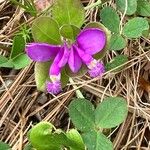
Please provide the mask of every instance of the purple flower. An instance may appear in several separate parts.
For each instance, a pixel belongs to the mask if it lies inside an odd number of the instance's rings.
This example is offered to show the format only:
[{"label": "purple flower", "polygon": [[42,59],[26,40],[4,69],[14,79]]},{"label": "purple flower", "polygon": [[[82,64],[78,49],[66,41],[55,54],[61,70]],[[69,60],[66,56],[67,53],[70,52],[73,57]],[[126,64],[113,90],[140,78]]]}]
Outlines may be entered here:
[{"label": "purple flower", "polygon": [[106,43],[106,37],[105,33],[101,30],[97,28],[90,28],[84,30],[80,32],[76,39],[76,42],[69,46],[68,46],[66,42],[62,46],[60,45],[52,45],[44,43],[31,43],[26,46],[26,52],[29,57],[34,61],[40,62],[44,62],[48,61],[52,59],[53,61],[52,65],[50,67],[49,74],[51,81],[51,82],[47,81],[46,86],[49,93],[57,94],[62,90],[61,87],[61,81],[60,83],[61,75],[61,70],[67,63],[73,73],[77,73],[80,69],[83,63],[84,64],[86,65],[88,69],[88,73],[89,73],[91,77],[95,77],[100,76],[104,72],[104,68],[103,63],[98,61],[92,57],[92,56],[101,51],[104,47]]}]

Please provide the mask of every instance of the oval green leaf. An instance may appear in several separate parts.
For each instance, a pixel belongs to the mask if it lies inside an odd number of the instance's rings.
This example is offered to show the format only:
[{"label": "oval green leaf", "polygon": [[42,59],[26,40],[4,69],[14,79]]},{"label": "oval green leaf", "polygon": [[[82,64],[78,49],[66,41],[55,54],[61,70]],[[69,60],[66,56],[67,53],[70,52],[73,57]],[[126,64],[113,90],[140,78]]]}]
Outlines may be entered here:
[{"label": "oval green leaf", "polygon": [[20,54],[24,52],[25,46],[25,42],[24,38],[20,35],[18,35],[14,37],[13,42],[12,48],[10,56],[10,59],[12,59]]},{"label": "oval green leaf", "polygon": [[138,0],[137,13],[138,15],[143,16],[149,17],[150,15],[150,2],[149,2],[146,0]]},{"label": "oval green leaf", "polygon": [[119,28],[120,20],[119,16],[115,10],[113,8],[109,7],[105,7],[101,10],[100,15],[100,17],[102,21],[103,24],[111,31],[115,33],[119,33]]},{"label": "oval green leaf", "polygon": [[142,36],[142,32],[149,29],[149,25],[148,21],[144,18],[140,17],[135,17],[137,18],[134,18],[128,21],[123,28],[123,33],[126,37],[131,38],[140,38],[138,37]]},{"label": "oval green leaf", "polygon": [[49,77],[49,69],[51,62],[42,62],[44,63],[40,62],[36,62],[34,71],[35,75],[35,78],[37,89],[41,91],[45,91],[46,80],[50,80]]},{"label": "oval green leaf", "polygon": [[82,137],[81,136],[77,130],[76,129],[73,129],[69,130],[66,134],[67,138],[69,139],[69,143],[68,144],[71,150],[85,150],[85,148]]},{"label": "oval green leaf", "polygon": [[97,131],[90,131],[86,133],[85,133],[82,135],[84,142],[88,149],[89,150],[113,150],[113,146],[110,140],[109,139],[108,140],[106,136],[101,133]]},{"label": "oval green leaf", "polygon": [[[116,0],[116,4],[118,9],[121,11],[122,11],[123,14],[126,9],[126,14],[129,15],[131,15],[135,13],[137,8],[137,0],[127,0],[127,4],[126,5],[126,0]],[[127,10],[126,8],[127,6]]]},{"label": "oval green leaf", "polygon": [[[116,72],[114,71],[119,71],[124,67],[120,65],[122,65],[128,61],[128,59],[126,55],[119,55],[115,57],[111,60],[111,61],[106,64],[105,67],[107,71],[114,69],[113,71]],[[120,66],[122,67],[119,67]]]},{"label": "oval green leaf", "polygon": [[54,128],[54,127],[51,123],[45,122],[40,122],[31,129],[29,137],[29,141],[30,141],[33,147],[39,150],[60,150],[60,145],[57,141],[53,135],[52,131]]},{"label": "oval green leaf", "polygon": [[109,45],[110,43],[109,48],[111,50],[120,50],[126,47],[127,42],[126,41],[122,36],[118,34],[114,34],[114,36],[113,34],[110,40],[110,41]]},{"label": "oval green leaf", "polygon": [[89,131],[94,128],[94,107],[88,100],[84,99],[76,99],[72,101],[69,106],[69,115],[73,123],[78,130],[85,131]]},{"label": "oval green leaf", "polygon": [[79,28],[73,25],[63,25],[60,29],[60,33],[64,38],[73,40],[74,41],[75,40],[77,35],[79,34],[80,30]]},{"label": "oval green leaf", "polygon": [[59,23],[60,27],[66,24],[73,25],[74,25],[80,28],[83,24],[84,22],[85,14],[84,9],[80,1],[81,0],[56,0],[53,6],[52,11],[52,15],[55,20]]},{"label": "oval green leaf", "polygon": [[127,115],[128,110],[127,107],[127,103],[125,99],[120,97],[110,97],[106,98],[103,102],[98,105],[95,111],[95,118],[96,126],[99,128],[111,128],[116,126],[122,123],[125,119]]},{"label": "oval green leaf", "polygon": [[31,29],[33,37],[36,42],[44,42],[46,43],[58,45],[61,44],[61,40],[59,32],[59,28],[57,22],[49,17],[41,17],[37,18],[34,22],[32,26],[32,31]]}]

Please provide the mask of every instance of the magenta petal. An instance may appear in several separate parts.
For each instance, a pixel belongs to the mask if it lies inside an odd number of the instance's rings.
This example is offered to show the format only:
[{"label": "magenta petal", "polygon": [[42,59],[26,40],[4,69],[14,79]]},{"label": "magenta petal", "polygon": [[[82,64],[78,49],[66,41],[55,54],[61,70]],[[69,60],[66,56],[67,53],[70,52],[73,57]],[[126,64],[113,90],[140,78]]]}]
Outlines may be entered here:
[{"label": "magenta petal", "polygon": [[55,57],[58,52],[61,48],[61,46],[57,46],[44,43],[31,43],[27,45],[25,50],[28,56],[34,61],[41,62],[45,62],[50,60],[50,59]]},{"label": "magenta petal", "polygon": [[49,74],[52,75],[58,75],[60,73],[61,69],[65,64],[66,66],[67,60],[68,62],[69,51],[67,47],[62,47],[56,56],[50,68],[50,70]]},{"label": "magenta petal", "polygon": [[90,75],[90,76],[94,78],[95,77],[101,76],[105,71],[105,70],[104,66],[102,62],[97,62],[95,66],[88,71],[88,72]]},{"label": "magenta petal", "polygon": [[93,59],[91,55],[86,53],[78,47],[75,45],[74,44],[74,48],[75,50],[78,54],[82,60],[86,65],[90,63]]},{"label": "magenta petal", "polygon": [[57,66],[59,65],[56,63],[52,63],[51,67],[50,68],[49,73],[50,77],[52,75],[58,76],[60,74],[61,70],[61,68]]},{"label": "magenta petal", "polygon": [[85,53],[92,55],[97,53],[101,51],[104,47],[106,43],[106,37],[105,32],[104,32],[101,30],[97,28],[89,28],[91,29],[86,29],[81,32],[78,36],[77,39],[77,43],[79,47],[85,51]]},{"label": "magenta petal", "polygon": [[59,81],[57,82],[53,82],[55,83],[49,82],[46,83],[46,88],[49,93],[56,94],[60,93],[62,90],[61,86],[61,82]]},{"label": "magenta petal", "polygon": [[60,68],[66,65],[66,64],[68,60],[69,54],[69,50],[66,44],[65,44],[63,48],[62,46],[61,53],[60,52],[58,57],[59,61],[58,65]]},{"label": "magenta petal", "polygon": [[80,57],[75,49],[75,48],[73,45],[70,50],[70,53],[68,61],[69,66],[72,71],[72,72],[77,73],[81,67],[82,63],[82,61]]}]

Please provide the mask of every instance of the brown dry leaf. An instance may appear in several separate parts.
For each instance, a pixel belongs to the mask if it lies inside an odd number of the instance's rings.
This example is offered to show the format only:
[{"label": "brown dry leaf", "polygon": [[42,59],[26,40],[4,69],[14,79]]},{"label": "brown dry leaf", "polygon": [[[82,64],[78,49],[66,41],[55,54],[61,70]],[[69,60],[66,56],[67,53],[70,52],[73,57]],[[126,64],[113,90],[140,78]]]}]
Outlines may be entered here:
[{"label": "brown dry leaf", "polygon": [[148,93],[150,93],[150,82],[147,81],[142,77],[140,75],[139,80],[140,87]]}]

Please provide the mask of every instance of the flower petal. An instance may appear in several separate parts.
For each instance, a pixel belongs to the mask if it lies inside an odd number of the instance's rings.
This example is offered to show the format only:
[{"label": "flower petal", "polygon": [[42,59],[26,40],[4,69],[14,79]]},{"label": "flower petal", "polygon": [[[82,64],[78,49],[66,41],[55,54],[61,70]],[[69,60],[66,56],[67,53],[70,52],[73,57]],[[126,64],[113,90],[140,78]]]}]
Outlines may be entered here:
[{"label": "flower petal", "polygon": [[66,44],[65,44],[61,51],[61,54],[59,54],[59,58],[60,56],[59,60],[60,60],[58,64],[58,65],[60,68],[66,65],[66,64],[68,60],[69,54],[69,50]]},{"label": "flower petal", "polygon": [[85,51],[85,53],[92,55],[97,53],[101,51],[104,47],[106,43],[106,37],[105,32],[104,32],[101,30],[97,28],[89,28],[91,29],[86,29],[81,32],[78,36],[77,39],[77,43],[79,47]]},{"label": "flower petal", "polygon": [[75,45],[74,44],[74,48],[75,50],[78,54],[82,60],[86,65],[90,63],[93,59],[91,55],[86,53],[84,53],[86,52],[80,49],[80,48]]},{"label": "flower petal", "polygon": [[89,66],[87,67],[89,68],[88,72],[90,75],[90,76],[94,78],[95,77],[102,76],[102,75],[105,71],[105,70],[104,66],[102,62],[98,62],[98,61],[93,59],[93,60]]},{"label": "flower petal", "polygon": [[44,43],[31,43],[27,45],[26,48],[26,52],[29,57],[34,61],[41,62],[45,62],[50,60],[50,59],[55,57],[58,52],[61,48],[61,46],[57,46]]},{"label": "flower petal", "polygon": [[69,66],[72,71],[72,72],[77,73],[81,67],[82,63],[82,61],[79,55],[78,54],[78,53],[73,45],[70,50],[70,53],[68,61]]},{"label": "flower petal", "polygon": [[53,82],[55,83],[49,82],[46,83],[46,88],[49,94],[50,93],[55,94],[55,95],[61,92],[62,90],[61,86],[61,82],[59,81],[57,82]]},{"label": "flower petal", "polygon": [[63,47],[62,47],[56,56],[50,68],[50,74],[49,72],[50,76],[53,75],[58,75],[60,72],[62,67],[65,66],[68,60],[69,52],[68,48],[65,46]]}]

